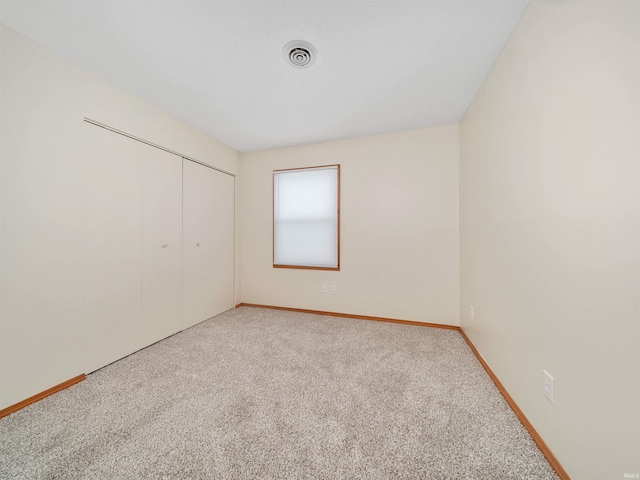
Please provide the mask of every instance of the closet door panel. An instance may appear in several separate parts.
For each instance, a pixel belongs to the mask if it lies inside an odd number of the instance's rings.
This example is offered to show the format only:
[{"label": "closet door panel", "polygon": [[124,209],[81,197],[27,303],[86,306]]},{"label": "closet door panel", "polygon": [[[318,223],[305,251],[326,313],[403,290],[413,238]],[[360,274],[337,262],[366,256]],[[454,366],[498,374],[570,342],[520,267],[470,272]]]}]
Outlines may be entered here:
[{"label": "closet door panel", "polygon": [[213,240],[213,255],[216,274],[213,279],[213,293],[214,315],[217,315],[234,307],[234,266],[235,204],[235,180],[233,176],[215,171],[216,200],[214,207],[215,226]]},{"label": "closet door panel", "polygon": [[85,284],[86,306],[86,373],[92,372],[141,348],[142,262],[142,158],[150,147],[97,126],[86,123],[84,127],[85,154],[84,169],[85,187],[86,280]]},{"label": "closet door panel", "polygon": [[214,175],[217,171],[187,160],[183,160],[184,187],[183,200],[183,246],[184,250],[183,261],[183,329],[194,325],[213,316],[215,311],[214,298],[214,287],[215,267],[213,249],[214,228],[216,228],[214,206],[216,199],[215,182]]},{"label": "closet door panel", "polygon": [[154,148],[154,154],[145,157],[142,163],[143,177],[142,232],[143,237],[142,246],[143,263],[142,282],[142,340],[144,347],[179,331],[181,327],[182,275],[182,161],[180,157]]},{"label": "closet door panel", "polygon": [[183,284],[183,328],[187,328],[225,311],[233,307],[234,233],[234,177],[187,160],[183,160],[184,179],[183,212],[184,229]]}]

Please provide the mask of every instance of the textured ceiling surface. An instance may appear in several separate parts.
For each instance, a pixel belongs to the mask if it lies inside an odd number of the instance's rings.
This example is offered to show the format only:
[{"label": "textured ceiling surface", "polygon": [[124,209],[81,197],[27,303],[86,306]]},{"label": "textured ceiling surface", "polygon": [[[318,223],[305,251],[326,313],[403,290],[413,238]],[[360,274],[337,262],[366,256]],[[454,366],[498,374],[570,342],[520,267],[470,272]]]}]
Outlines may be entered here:
[{"label": "textured ceiling surface", "polygon": [[[303,0],[115,1],[92,0],[40,1],[0,1],[0,18],[2,22],[242,152],[455,123],[459,122],[530,0]],[[290,40],[306,40],[316,47],[319,57],[309,69],[297,69],[285,63],[282,49]]]}]

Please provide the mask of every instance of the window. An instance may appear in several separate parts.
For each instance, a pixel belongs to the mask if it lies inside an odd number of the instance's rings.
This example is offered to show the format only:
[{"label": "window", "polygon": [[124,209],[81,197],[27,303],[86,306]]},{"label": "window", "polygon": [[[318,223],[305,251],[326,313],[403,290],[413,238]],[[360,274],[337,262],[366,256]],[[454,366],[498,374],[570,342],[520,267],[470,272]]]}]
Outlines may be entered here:
[{"label": "window", "polygon": [[273,171],[273,267],[278,268],[299,268],[308,269],[339,270],[339,224],[339,201],[340,165],[284,170]]}]

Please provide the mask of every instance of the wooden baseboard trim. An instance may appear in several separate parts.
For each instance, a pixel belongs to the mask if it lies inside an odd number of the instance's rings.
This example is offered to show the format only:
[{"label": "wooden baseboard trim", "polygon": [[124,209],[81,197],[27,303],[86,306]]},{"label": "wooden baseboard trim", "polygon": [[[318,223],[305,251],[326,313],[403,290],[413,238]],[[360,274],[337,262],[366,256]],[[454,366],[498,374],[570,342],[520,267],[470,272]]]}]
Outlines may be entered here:
[{"label": "wooden baseboard trim", "polygon": [[345,318],[376,321],[418,326],[456,330],[460,330],[458,326],[422,322],[389,318],[359,315],[314,310],[265,305],[242,303],[238,303],[235,308],[244,307],[263,308],[313,314],[333,316]]},{"label": "wooden baseboard trim", "polygon": [[495,374],[488,365],[462,328],[460,328],[460,333],[483,367],[495,384],[524,427],[525,427],[538,447],[558,476],[562,480],[571,480],[571,478],[528,419],[527,418]]},{"label": "wooden baseboard trim", "polygon": [[86,374],[81,374],[35,395],[15,404],[0,410],[0,419],[44,398],[67,388],[82,381],[86,378]]}]

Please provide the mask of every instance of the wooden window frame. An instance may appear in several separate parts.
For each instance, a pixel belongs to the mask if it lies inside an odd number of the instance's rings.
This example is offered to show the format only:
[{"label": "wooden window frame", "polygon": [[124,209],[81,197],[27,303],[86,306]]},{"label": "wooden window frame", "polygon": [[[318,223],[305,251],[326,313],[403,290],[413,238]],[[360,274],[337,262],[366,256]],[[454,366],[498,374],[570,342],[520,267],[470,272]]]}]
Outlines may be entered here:
[{"label": "wooden window frame", "polygon": [[[340,164],[332,164],[330,165],[324,165],[273,170],[272,175],[272,264],[273,268],[311,270],[336,271],[340,271],[341,263],[341,256],[340,249],[341,241],[340,237],[341,229],[341,179]],[[275,260],[275,174],[279,172],[309,170],[323,168],[336,167],[337,171],[337,267],[306,266],[277,264],[276,265]]]}]

